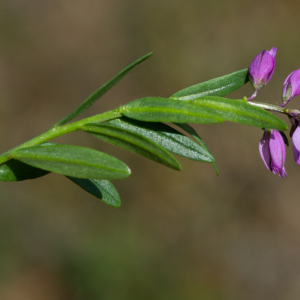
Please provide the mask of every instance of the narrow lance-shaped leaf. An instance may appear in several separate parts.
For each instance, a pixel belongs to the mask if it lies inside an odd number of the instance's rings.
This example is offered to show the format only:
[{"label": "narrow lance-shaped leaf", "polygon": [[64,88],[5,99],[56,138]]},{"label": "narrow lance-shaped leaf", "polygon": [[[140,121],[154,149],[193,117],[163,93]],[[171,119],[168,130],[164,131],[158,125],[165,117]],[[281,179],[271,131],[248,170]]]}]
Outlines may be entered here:
[{"label": "narrow lance-shaped leaf", "polygon": [[203,123],[201,124],[219,123],[224,121],[224,118],[218,113],[214,110],[210,108],[202,107],[191,102],[171,99],[167,98],[153,97],[148,97],[146,98],[139,99],[125,105],[120,108],[120,113],[125,116],[134,119],[142,121],[159,122],[184,123]]},{"label": "narrow lance-shaped leaf", "polygon": [[141,135],[131,131],[120,128],[115,126],[103,124],[86,124],[81,129],[92,134],[92,135],[110,143],[147,158],[155,161],[177,170],[181,170],[181,167],[178,161],[167,151],[162,147],[156,143],[149,139]]},{"label": "narrow lance-shaped leaf", "polygon": [[[65,176],[86,191],[90,193],[104,202],[114,207],[119,207],[121,203],[120,197],[117,191],[111,182],[107,180],[89,179],[85,179]],[[34,179],[49,174],[49,172],[29,165],[14,159],[12,159],[0,165],[0,181],[20,181],[30,179]],[[46,143],[40,145],[42,146],[47,146],[56,145],[55,143],[51,143]]]},{"label": "narrow lance-shaped leaf", "polygon": [[186,158],[202,162],[215,162],[213,157],[206,147],[198,144],[188,137],[184,135],[175,129],[165,124],[161,123],[149,122],[145,122],[139,121],[124,117],[119,118],[108,121],[109,124],[128,130],[135,132],[148,138],[160,145],[165,149],[173,153],[181,156]]},{"label": "narrow lance-shaped leaf", "polygon": [[220,77],[188,87],[174,94],[171,98],[174,98],[182,100],[190,100],[198,98],[204,96],[223,96],[227,95],[241,87],[249,81],[248,74],[248,68],[242,70]]},{"label": "narrow lance-shaped leaf", "polygon": [[200,107],[209,108],[214,110],[220,114],[224,119],[228,121],[262,128],[275,129],[281,131],[287,129],[287,125],[280,119],[276,116],[269,112],[259,107],[252,106],[244,100],[236,100],[219,97],[211,97],[207,96],[196,99],[182,102],[187,102],[192,103]]},{"label": "narrow lance-shaped leaf", "polygon": [[[109,181],[104,179],[101,180],[97,179],[87,179],[79,178],[68,176],[65,177],[69,179],[84,190],[101,200],[107,204],[114,207],[119,207],[121,204],[121,200],[119,195],[116,189],[113,184]],[[41,146],[46,146],[57,145],[56,143],[48,142],[41,144]],[[38,170],[45,172],[47,172],[46,171],[39,169]],[[26,165],[30,168],[32,166]]]},{"label": "narrow lance-shaped leaf", "polygon": [[118,207],[122,204],[121,203],[120,197],[117,191],[111,182],[107,180],[87,179],[78,178],[67,176],[65,176],[79,186],[84,190],[93,195],[107,204],[114,207]]},{"label": "narrow lance-shaped leaf", "polygon": [[[212,155],[206,145],[202,139],[198,134],[193,127],[186,123],[175,123],[175,125],[176,125],[184,130],[193,136],[198,143],[212,156]],[[219,175],[219,172],[215,161],[214,159],[213,164],[217,175]]]},{"label": "narrow lance-shaped leaf", "polygon": [[104,153],[91,149],[82,147],[65,145],[55,145],[51,146],[38,146],[16,150],[11,152],[12,158],[19,160],[29,165],[52,172],[79,178],[96,179],[122,179],[128,177],[130,174],[130,170],[124,163],[113,157]]},{"label": "narrow lance-shaped leaf", "polygon": [[88,108],[103,95],[116,84],[128,73],[136,66],[151,56],[152,56],[153,53],[151,52],[133,62],[121,71],[97,90],[91,95],[69,115],[54,125],[58,126],[62,125],[70,121],[76,117]]}]

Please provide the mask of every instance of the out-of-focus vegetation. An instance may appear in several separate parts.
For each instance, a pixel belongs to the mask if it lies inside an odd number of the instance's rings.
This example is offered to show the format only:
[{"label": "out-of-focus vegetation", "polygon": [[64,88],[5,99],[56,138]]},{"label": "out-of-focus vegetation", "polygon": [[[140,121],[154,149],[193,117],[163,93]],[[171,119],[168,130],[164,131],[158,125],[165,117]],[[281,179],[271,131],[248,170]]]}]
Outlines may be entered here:
[{"label": "out-of-focus vegetation", "polygon": [[[87,146],[107,152],[121,159],[132,168],[133,174],[128,179],[114,182],[122,198],[122,206],[118,209],[108,207],[58,175],[51,174],[37,180],[17,183],[1,183],[0,212],[0,300],[39,299],[195,299],[199,300],[252,299],[294,300],[300,298],[300,224],[299,220],[300,204],[297,189],[300,173],[300,168],[294,163],[291,147],[287,149],[286,169],[289,177],[283,180],[267,171],[258,154],[258,143],[264,132],[255,128],[230,123],[219,125],[195,126],[217,160],[220,176],[216,176],[211,164],[202,164],[182,159],[183,172],[175,172],[81,133],[71,134],[55,141],[62,143]],[[51,1],[19,0],[1,0],[0,5],[0,120],[1,153],[43,132],[67,114],[92,92],[132,61],[150,51],[154,51],[154,56],[133,71],[97,103],[91,110],[102,112],[138,98],[149,96],[168,97],[184,87],[248,67],[254,56],[262,50],[277,47],[276,68],[273,78],[259,94],[257,100],[280,104],[282,84],[286,76],[300,65],[299,44],[299,3],[295,1],[179,1],[92,0],[80,1],[55,0]],[[236,98],[253,94],[249,84],[231,96]],[[297,102],[297,96],[291,105],[298,109]]]}]

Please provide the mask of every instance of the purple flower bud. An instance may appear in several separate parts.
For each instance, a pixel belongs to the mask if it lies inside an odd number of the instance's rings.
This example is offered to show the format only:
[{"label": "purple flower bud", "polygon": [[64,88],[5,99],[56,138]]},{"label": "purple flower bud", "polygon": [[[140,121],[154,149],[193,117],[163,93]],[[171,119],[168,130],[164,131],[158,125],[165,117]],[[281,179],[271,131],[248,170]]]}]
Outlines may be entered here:
[{"label": "purple flower bud", "polygon": [[297,164],[300,165],[300,131],[299,120],[298,122],[298,126],[294,129],[292,134],[293,148],[294,157]]},{"label": "purple flower bud", "polygon": [[285,174],[287,176],[284,166],[286,153],[284,141],[279,131],[272,129],[271,131],[265,130],[264,134],[259,144],[259,151],[262,159],[267,169],[271,171],[275,174],[279,173],[279,177],[283,178]]},{"label": "purple flower bud", "polygon": [[264,50],[257,55],[253,60],[250,65],[249,69],[250,81],[255,91],[254,94],[247,100],[252,100],[257,94],[260,89],[268,83],[272,76],[274,72],[275,68],[275,56],[278,48],[272,47],[273,48],[269,51]]},{"label": "purple flower bud", "polygon": [[279,106],[284,107],[291,99],[300,93],[300,69],[297,69],[288,75],[284,82],[282,92],[282,98],[283,104]]}]

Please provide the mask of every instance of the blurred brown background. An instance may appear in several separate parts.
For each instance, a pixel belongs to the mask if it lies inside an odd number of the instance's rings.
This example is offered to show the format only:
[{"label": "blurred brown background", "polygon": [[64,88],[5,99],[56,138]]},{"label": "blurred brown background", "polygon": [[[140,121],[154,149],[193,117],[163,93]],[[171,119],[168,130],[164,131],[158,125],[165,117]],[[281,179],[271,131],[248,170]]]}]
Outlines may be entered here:
[{"label": "blurred brown background", "polygon": [[[36,180],[17,183],[1,183],[0,214],[0,300],[97,299],[198,299],[203,300],[244,299],[282,299],[289,300],[300,299],[300,201],[297,189],[300,176],[300,167],[295,164],[290,146],[287,150],[286,168],[289,178],[280,179],[266,169],[258,154],[258,143],[262,136],[262,130],[228,123],[219,125],[195,126],[218,161],[220,176],[216,177],[212,165],[198,163],[182,159],[183,171],[177,172],[102,142],[82,133],[71,134],[57,140],[62,143],[88,146],[114,155],[129,165],[133,174],[129,179],[114,182],[122,198],[122,206],[118,209],[112,208],[86,193],[62,176],[53,174]],[[96,114],[145,96],[168,96],[185,87],[247,67],[258,52],[277,46],[276,70],[271,81],[259,94],[258,100],[280,104],[282,83],[290,72],[300,67],[299,1],[249,1],[187,0],[183,1],[159,0],[97,0],[74,1],[0,0],[0,120],[1,153],[45,131],[81,103],[85,98],[129,63],[152,50],[155,55],[135,69],[88,111],[83,116]],[[252,89],[249,84],[230,96],[237,98],[252,95]],[[296,97],[289,107],[300,108]]]}]

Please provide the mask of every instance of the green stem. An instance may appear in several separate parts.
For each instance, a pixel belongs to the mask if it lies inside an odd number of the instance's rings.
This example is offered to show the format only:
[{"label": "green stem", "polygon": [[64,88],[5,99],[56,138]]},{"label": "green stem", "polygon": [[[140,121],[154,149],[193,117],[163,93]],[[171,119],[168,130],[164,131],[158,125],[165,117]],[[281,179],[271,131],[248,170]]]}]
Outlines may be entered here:
[{"label": "green stem", "polygon": [[258,102],[254,102],[248,101],[249,104],[255,106],[262,108],[263,108],[266,110],[272,111],[288,115],[289,116],[293,116],[297,115],[298,116],[300,115],[300,111],[296,109],[286,109],[282,107],[276,105],[263,103]]},{"label": "green stem", "polygon": [[66,125],[60,126],[54,126],[48,131],[8,151],[0,155],[0,164],[1,164],[10,159],[10,152],[20,149],[39,145],[50,140],[68,133],[80,130],[83,125],[90,123],[97,123],[106,121],[117,118],[121,116],[120,110],[118,107],[117,109],[100,114],[80,120]]}]

